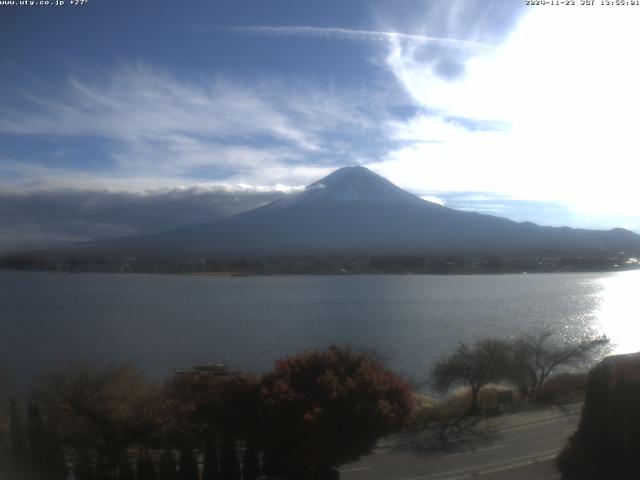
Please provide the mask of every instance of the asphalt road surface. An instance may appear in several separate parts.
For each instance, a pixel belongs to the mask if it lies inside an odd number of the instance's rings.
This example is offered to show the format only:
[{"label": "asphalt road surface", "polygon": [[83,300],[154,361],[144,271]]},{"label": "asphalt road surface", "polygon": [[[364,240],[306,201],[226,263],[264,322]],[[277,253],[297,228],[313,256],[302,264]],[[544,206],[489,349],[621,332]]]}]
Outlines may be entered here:
[{"label": "asphalt road surface", "polygon": [[416,435],[412,437],[399,437],[379,447],[370,455],[355,463],[344,466],[340,469],[340,479],[345,480],[447,480],[481,477],[488,479],[531,480],[558,480],[559,476],[553,461],[568,438],[575,429],[579,420],[581,405],[572,405],[565,408],[558,407],[530,412],[503,415],[482,421],[454,442],[452,447],[440,451],[424,448],[433,435]]}]

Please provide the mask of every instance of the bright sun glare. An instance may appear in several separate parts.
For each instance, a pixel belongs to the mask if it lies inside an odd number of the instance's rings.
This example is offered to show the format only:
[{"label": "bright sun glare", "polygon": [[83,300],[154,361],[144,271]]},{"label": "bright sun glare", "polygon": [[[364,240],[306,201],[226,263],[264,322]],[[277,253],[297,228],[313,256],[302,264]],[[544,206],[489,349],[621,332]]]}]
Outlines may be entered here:
[{"label": "bright sun glare", "polygon": [[600,305],[595,314],[600,330],[609,337],[613,345],[615,353],[628,353],[640,351],[640,324],[638,320],[638,306],[637,287],[640,281],[640,271],[628,271],[605,277],[599,280],[602,286]]},{"label": "bright sun glare", "polygon": [[640,41],[640,9],[627,9],[622,15],[620,10],[595,6],[580,8],[537,8],[526,14],[503,45],[477,54],[467,62],[464,75],[456,81],[442,79],[418,60],[414,46],[395,43],[387,60],[391,69],[415,101],[447,115],[496,122],[505,126],[504,131],[468,131],[460,126],[420,114],[397,128],[397,138],[425,140],[394,152],[390,158],[378,165],[378,170],[403,184],[419,188],[421,179],[428,178],[430,186],[436,191],[491,191],[522,199],[561,201],[579,215],[635,216],[640,199],[637,180],[640,175],[640,164],[637,160],[640,143],[635,120],[640,110],[640,71],[635,60],[635,50]]}]

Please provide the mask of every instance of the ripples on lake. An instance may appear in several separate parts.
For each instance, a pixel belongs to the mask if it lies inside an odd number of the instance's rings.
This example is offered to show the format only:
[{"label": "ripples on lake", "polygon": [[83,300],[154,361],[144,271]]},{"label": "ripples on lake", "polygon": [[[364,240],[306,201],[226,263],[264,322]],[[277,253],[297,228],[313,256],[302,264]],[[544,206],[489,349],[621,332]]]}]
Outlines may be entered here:
[{"label": "ripples on lake", "polygon": [[488,336],[510,337],[549,325],[568,338],[587,332],[607,334],[616,345],[616,352],[640,351],[636,311],[639,271],[610,274],[556,274],[456,276],[307,276],[230,278],[187,276],[80,274],[0,272],[0,330],[0,363],[11,371],[13,379],[24,381],[67,362],[82,359],[105,361],[131,360],[156,379],[168,375],[173,369],[208,362],[219,362],[238,368],[259,371],[269,369],[276,358],[311,348],[320,348],[332,343],[348,344],[367,349],[376,349],[389,359],[387,364],[417,381],[425,381],[435,360],[455,348],[459,342],[469,342]]}]

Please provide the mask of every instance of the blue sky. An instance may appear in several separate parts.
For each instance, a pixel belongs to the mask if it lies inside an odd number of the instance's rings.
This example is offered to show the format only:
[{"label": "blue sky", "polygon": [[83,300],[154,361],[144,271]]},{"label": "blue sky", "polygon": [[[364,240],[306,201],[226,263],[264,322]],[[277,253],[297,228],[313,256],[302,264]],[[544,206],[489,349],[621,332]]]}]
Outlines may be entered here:
[{"label": "blue sky", "polygon": [[[599,228],[626,227],[640,232],[637,114],[640,109],[640,74],[635,64],[640,6],[560,6],[528,7],[518,0],[332,1],[149,1],[92,0],[81,6],[0,6],[0,199],[0,246],[94,238],[171,228],[188,220],[205,221],[258,205],[284,193],[294,191],[341,166],[364,164],[413,193],[450,206],[545,224]],[[140,222],[139,210],[162,205],[167,215],[153,223]]]}]

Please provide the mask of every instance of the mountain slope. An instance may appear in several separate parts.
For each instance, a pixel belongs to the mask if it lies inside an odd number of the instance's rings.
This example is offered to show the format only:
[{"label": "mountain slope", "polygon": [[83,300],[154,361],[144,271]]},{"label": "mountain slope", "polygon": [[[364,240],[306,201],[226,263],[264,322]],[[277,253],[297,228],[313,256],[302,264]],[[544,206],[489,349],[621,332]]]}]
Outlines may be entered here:
[{"label": "mountain slope", "polygon": [[528,222],[520,223],[493,216],[453,210],[421,199],[399,188],[387,180],[363,167],[345,167],[310,185],[303,192],[283,198],[265,206],[219,221],[168,232],[86,245],[86,251],[128,255],[182,256],[283,254],[382,253],[394,254],[411,253],[484,253],[507,254],[606,252],[625,250],[640,250],[640,236],[626,230],[594,231],[580,229],[543,227]]}]

